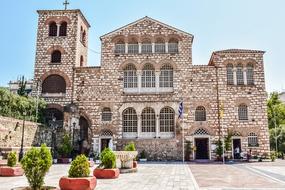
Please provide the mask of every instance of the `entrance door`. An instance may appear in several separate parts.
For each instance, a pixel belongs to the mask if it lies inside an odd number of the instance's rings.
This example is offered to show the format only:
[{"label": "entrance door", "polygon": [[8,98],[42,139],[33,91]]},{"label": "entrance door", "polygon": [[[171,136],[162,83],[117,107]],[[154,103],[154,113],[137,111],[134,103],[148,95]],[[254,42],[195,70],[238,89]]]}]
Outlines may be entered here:
[{"label": "entrance door", "polygon": [[196,159],[209,159],[209,139],[207,138],[195,138],[196,154]]},{"label": "entrance door", "polygon": [[105,148],[109,148],[110,139],[101,139],[101,153]]},{"label": "entrance door", "polygon": [[233,139],[233,147],[234,159],[240,159],[241,147],[241,139]]}]

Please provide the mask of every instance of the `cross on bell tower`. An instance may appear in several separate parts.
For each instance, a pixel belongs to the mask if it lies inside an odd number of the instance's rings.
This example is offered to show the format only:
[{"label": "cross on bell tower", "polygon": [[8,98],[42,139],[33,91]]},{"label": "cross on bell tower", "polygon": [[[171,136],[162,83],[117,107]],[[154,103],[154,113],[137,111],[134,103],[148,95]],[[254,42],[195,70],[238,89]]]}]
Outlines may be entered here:
[{"label": "cross on bell tower", "polygon": [[68,2],[68,0],[64,0],[66,1],[62,4],[65,6],[65,10],[67,10],[67,6],[71,3]]}]

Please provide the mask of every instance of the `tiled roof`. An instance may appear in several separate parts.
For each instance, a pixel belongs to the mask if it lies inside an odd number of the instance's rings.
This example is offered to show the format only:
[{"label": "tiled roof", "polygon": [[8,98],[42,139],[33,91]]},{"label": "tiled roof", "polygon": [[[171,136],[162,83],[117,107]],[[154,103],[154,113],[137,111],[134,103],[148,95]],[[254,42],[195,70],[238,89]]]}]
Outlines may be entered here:
[{"label": "tiled roof", "polygon": [[244,49],[228,49],[224,50],[221,50],[213,52],[214,53],[265,53],[265,51],[258,50]]}]

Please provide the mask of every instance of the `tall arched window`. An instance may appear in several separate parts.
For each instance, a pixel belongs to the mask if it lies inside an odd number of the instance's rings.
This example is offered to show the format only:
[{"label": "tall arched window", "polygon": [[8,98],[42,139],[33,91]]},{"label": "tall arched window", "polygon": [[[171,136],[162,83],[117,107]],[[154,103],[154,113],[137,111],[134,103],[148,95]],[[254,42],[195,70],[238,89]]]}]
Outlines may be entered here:
[{"label": "tall arched window", "polygon": [[174,132],[175,116],[174,110],[173,109],[169,107],[164,107],[166,108],[161,109],[160,114],[160,132]]},{"label": "tall arched window", "polygon": [[59,75],[54,74],[49,76],[43,81],[42,86],[42,93],[66,93],[66,83],[64,78]]},{"label": "tall arched window", "polygon": [[61,52],[58,50],[54,50],[51,55],[51,63],[61,63]]},{"label": "tall arched window", "polygon": [[167,87],[165,88],[173,87],[173,69],[171,65],[167,64],[163,66],[162,67],[160,73],[159,82],[159,86],[162,87]]},{"label": "tall arched window", "polygon": [[237,85],[244,85],[244,81],[243,68],[242,64],[238,64],[237,67],[236,75],[237,79]]},{"label": "tall arched window", "polygon": [[158,53],[165,53],[165,42],[163,38],[158,38],[157,40],[156,38],[155,45],[155,52]]},{"label": "tall arched window", "polygon": [[59,35],[60,36],[66,36],[67,34],[67,22],[62,22],[60,26]]},{"label": "tall arched window", "polygon": [[49,36],[57,36],[57,24],[55,22],[51,22],[49,25]]},{"label": "tall arched window", "polygon": [[82,43],[85,47],[86,45],[86,31],[84,30],[82,34]]},{"label": "tall arched window", "polygon": [[253,78],[254,74],[254,69],[253,64],[249,63],[248,65],[247,63],[247,68],[246,72],[247,78],[247,84],[249,85],[253,85],[254,83],[254,76]]},{"label": "tall arched window", "polygon": [[147,54],[152,53],[152,45],[151,40],[146,38],[147,39],[143,39],[141,49],[141,53]]},{"label": "tall arched window", "polygon": [[154,67],[150,64],[145,64],[143,68],[142,75],[142,88],[154,88],[155,86],[155,71]]},{"label": "tall arched window", "polygon": [[227,84],[229,85],[233,85],[234,83],[233,67],[233,64],[228,64],[227,67]]},{"label": "tall arched window", "polygon": [[124,88],[137,88],[137,75],[135,66],[133,64],[129,64],[125,67],[124,72]]},{"label": "tall arched window", "polygon": [[248,147],[257,147],[258,145],[258,138],[256,134],[252,132],[250,134],[249,132],[248,139]]},{"label": "tall arched window", "polygon": [[201,106],[198,106],[195,111],[195,121],[206,121],[206,112],[205,107]]},{"label": "tall arched window", "polygon": [[112,113],[110,108],[108,107],[104,107],[102,111],[102,116],[101,120],[104,121],[111,121],[112,119]]},{"label": "tall arched window", "polygon": [[139,47],[138,42],[136,38],[132,38],[128,43],[128,53],[132,54],[136,54],[139,53]]},{"label": "tall arched window", "polygon": [[80,57],[80,66],[81,68],[84,64],[84,59],[82,55]]},{"label": "tall arched window", "polygon": [[239,120],[248,120],[248,108],[246,104],[240,104],[238,107],[238,116]]},{"label": "tall arched window", "polygon": [[131,135],[130,133],[137,133],[138,129],[138,120],[136,112],[134,108],[128,108],[124,110],[122,114],[123,116],[123,136],[126,137],[133,136],[136,134]]},{"label": "tall arched window", "polygon": [[171,38],[168,43],[168,53],[178,53],[178,40],[174,38]]},{"label": "tall arched window", "polygon": [[156,131],[156,119],[155,112],[152,108],[148,107],[144,109],[143,109],[141,117],[142,121],[142,132],[145,133],[152,133]]}]

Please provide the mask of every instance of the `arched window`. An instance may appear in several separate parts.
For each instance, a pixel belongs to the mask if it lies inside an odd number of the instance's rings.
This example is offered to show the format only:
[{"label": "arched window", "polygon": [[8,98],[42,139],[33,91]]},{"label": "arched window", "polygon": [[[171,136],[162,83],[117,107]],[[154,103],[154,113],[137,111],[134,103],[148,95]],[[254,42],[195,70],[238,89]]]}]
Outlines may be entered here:
[{"label": "arched window", "polygon": [[237,67],[236,75],[237,79],[237,85],[244,85],[244,81],[243,68],[242,64],[238,64]]},{"label": "arched window", "polygon": [[250,134],[249,132],[248,139],[248,147],[258,147],[258,138],[256,134],[252,132]]},{"label": "arched window", "polygon": [[112,119],[112,113],[110,108],[108,107],[104,107],[106,108],[103,108],[102,112],[102,116],[101,120],[104,121],[111,121]]},{"label": "arched window", "polygon": [[124,72],[124,88],[137,88],[137,75],[135,66],[133,64],[129,64],[125,67]]},{"label": "arched window", "polygon": [[239,120],[248,120],[248,108],[246,104],[240,104],[238,107],[238,116]]},{"label": "arched window", "polygon": [[152,53],[152,45],[151,40],[146,38],[147,39],[143,39],[141,49],[141,53],[145,54],[149,54]]},{"label": "arched window", "polygon": [[119,39],[115,44],[115,53],[118,54],[125,54],[125,43],[123,39]]},{"label": "arched window", "polygon": [[138,120],[136,112],[134,108],[128,108],[124,110],[122,116],[123,114],[123,135],[124,137],[128,137],[127,133],[137,133],[138,129],[137,130],[138,126]]},{"label": "arched window", "polygon": [[57,24],[55,22],[51,22],[49,25],[49,36],[57,36]]},{"label": "arched window", "polygon": [[155,86],[155,71],[154,67],[150,64],[145,64],[143,68],[142,75],[142,88],[154,88]]},{"label": "arched window", "polygon": [[143,109],[141,117],[142,121],[142,132],[145,133],[152,133],[156,131],[156,119],[155,112],[152,108],[148,107],[144,109]]},{"label": "arched window", "polygon": [[66,36],[67,34],[67,22],[62,22],[60,26],[59,35],[60,36]]},{"label": "arched window", "polygon": [[171,65],[167,64],[165,65],[161,68],[159,80],[159,86],[162,87],[167,87],[165,88],[173,87],[173,69]]},{"label": "arched window", "polygon": [[66,93],[66,83],[63,77],[59,76],[61,75],[51,75],[49,76],[43,81],[42,86],[42,93]]},{"label": "arched window", "polygon": [[178,40],[174,38],[171,38],[168,43],[168,53],[178,53]]},{"label": "arched window", "polygon": [[128,43],[128,53],[132,54],[136,54],[139,53],[139,48],[138,41],[134,38],[132,38]]},{"label": "arched window", "polygon": [[58,50],[54,50],[51,55],[51,63],[61,63],[61,52]]},{"label": "arched window", "polygon": [[163,38],[158,38],[157,40],[156,38],[155,45],[155,52],[158,53],[165,53],[165,42]]},{"label": "arched window", "polygon": [[254,69],[253,64],[247,64],[247,69],[246,73],[247,77],[247,84],[249,85],[253,85],[254,83],[254,76],[253,78],[254,74]]},{"label": "arched window", "polygon": [[84,59],[82,55],[80,57],[80,66],[81,68],[84,64]]},{"label": "arched window", "polygon": [[233,85],[234,83],[233,67],[233,64],[228,64],[227,67],[227,84],[229,85]]},{"label": "arched window", "polygon": [[81,116],[79,120],[79,124],[80,128],[79,131],[80,129],[79,133],[80,131],[80,139],[81,141],[86,140],[88,140],[88,132],[89,126],[88,122],[86,118]]},{"label": "arched window", "polygon": [[202,106],[198,106],[195,111],[195,121],[206,121],[206,111],[204,107]]},{"label": "arched window", "polygon": [[175,116],[174,110],[173,109],[169,107],[164,107],[166,108],[161,109],[160,114],[160,132],[174,132]]},{"label": "arched window", "polygon": [[54,119],[56,123],[56,124],[60,124],[60,126],[63,126],[63,112],[60,110],[56,108],[46,108],[43,113],[44,117],[44,121],[48,126],[52,126],[51,125],[53,121]]},{"label": "arched window", "polygon": [[85,47],[86,45],[86,31],[84,30],[82,34],[82,43]]}]

